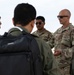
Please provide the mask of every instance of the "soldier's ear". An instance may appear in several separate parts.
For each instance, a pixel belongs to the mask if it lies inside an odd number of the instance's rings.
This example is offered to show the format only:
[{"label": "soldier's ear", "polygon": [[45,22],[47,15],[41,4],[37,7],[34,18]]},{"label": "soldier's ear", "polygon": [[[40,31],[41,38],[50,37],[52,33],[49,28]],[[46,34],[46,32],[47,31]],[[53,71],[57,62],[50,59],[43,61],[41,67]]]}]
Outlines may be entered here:
[{"label": "soldier's ear", "polygon": [[12,18],[12,22],[14,26],[14,18]]},{"label": "soldier's ear", "polygon": [[31,23],[32,29],[34,26],[35,20],[32,20]]},{"label": "soldier's ear", "polygon": [[45,21],[44,24],[45,26]]}]

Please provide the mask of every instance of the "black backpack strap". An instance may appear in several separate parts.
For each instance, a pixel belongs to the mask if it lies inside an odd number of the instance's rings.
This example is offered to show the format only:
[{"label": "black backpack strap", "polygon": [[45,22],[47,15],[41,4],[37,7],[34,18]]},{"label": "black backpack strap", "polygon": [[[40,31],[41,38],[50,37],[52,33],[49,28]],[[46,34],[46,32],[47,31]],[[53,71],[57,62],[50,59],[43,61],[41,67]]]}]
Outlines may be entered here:
[{"label": "black backpack strap", "polygon": [[33,56],[33,61],[34,69],[33,67],[34,71],[34,74],[37,75],[42,75],[42,60],[41,59],[39,47],[37,42],[33,35],[32,35],[28,33],[27,35],[31,37],[30,38],[28,37],[31,41],[29,45],[30,50],[31,49]]},{"label": "black backpack strap", "polygon": [[37,42],[35,38],[36,37],[38,37],[24,31],[22,31],[23,36],[24,35],[27,35],[27,38],[31,40],[29,41],[31,41],[29,45],[29,49],[32,51],[33,57],[33,63],[34,75],[44,75],[41,73],[43,73],[42,60],[41,59],[39,47]]}]

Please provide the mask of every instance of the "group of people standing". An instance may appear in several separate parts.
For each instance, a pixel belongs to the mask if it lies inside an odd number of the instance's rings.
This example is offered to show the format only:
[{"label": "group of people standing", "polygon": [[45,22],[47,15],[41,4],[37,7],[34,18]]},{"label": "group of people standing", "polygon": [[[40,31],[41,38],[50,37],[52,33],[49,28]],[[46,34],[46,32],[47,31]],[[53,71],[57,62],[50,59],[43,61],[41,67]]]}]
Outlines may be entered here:
[{"label": "group of people standing", "polygon": [[[35,7],[30,4],[26,3],[20,3],[22,4],[18,4],[15,9],[14,12],[13,23],[15,27],[12,28],[7,32],[13,36],[18,36],[18,38],[20,34],[21,36],[21,31],[19,30],[20,28],[25,31],[25,32],[30,33],[32,32],[34,25],[35,24],[36,24],[37,30],[31,34],[35,35],[35,37],[34,37],[36,40],[38,44],[39,48],[42,61],[43,65],[43,75],[70,75],[72,73],[71,70],[71,64],[72,54],[74,47],[74,27],[70,22],[71,13],[68,9],[64,9],[60,11],[57,17],[61,25],[62,23],[62,26],[53,33],[52,33],[44,28],[45,24],[45,18],[42,16],[37,16],[36,18],[36,11]],[[52,48],[54,48],[54,53],[52,53]]]},{"label": "group of people standing", "polygon": [[73,53],[74,45],[74,27],[70,22],[71,13],[68,9],[64,9],[60,11],[57,17],[61,25],[62,23],[62,26],[53,33],[52,33],[44,28],[45,22],[45,18],[42,16],[37,16],[36,19],[36,25],[37,29],[34,33],[33,31],[33,34],[36,35],[45,41],[51,48],[51,49],[54,48],[54,53],[53,53],[55,57],[56,61],[57,59],[58,65],[62,74],[63,75],[70,75],[71,71],[70,66],[71,68],[72,51]]}]

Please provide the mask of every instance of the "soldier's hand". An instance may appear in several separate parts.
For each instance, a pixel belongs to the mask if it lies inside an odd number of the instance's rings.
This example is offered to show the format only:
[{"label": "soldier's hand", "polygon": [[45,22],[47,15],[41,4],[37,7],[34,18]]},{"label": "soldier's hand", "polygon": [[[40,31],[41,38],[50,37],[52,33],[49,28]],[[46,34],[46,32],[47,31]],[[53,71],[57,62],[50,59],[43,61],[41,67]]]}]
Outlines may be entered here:
[{"label": "soldier's hand", "polygon": [[61,51],[59,50],[55,50],[54,52],[54,56],[57,56],[61,54]]}]

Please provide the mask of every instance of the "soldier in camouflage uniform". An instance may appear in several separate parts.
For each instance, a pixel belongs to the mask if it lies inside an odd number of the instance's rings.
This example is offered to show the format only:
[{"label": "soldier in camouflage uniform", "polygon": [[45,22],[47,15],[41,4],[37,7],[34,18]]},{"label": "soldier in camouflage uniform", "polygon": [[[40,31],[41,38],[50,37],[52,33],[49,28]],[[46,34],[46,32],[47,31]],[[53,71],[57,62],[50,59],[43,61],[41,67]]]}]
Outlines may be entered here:
[{"label": "soldier in camouflage uniform", "polygon": [[[18,36],[22,34],[21,30],[22,30],[28,33],[32,33],[31,32],[33,29],[35,21],[36,13],[36,12],[35,8],[31,5],[27,3],[21,3],[23,4],[18,4],[15,9],[14,11],[13,24],[16,26],[12,28],[7,32],[10,34],[14,36],[17,36],[20,37]],[[40,53],[41,58],[43,67],[43,75],[61,75],[57,64],[55,60],[54,55],[52,53],[50,46],[46,43],[45,42],[45,41],[40,39],[39,37],[35,36],[33,37],[35,38],[37,42],[39,47]]]},{"label": "soldier in camouflage uniform", "polygon": [[33,34],[36,35],[42,39],[51,46],[52,49],[53,45],[53,37],[52,33],[44,28],[45,22],[45,18],[42,16],[38,16],[36,19],[36,25],[37,29],[34,33],[33,31]]},{"label": "soldier in camouflage uniform", "polygon": [[58,16],[57,16],[59,20],[60,24],[63,24],[61,25],[63,26],[58,29],[57,30],[54,34],[54,39],[55,37],[54,43],[55,41],[55,46],[54,53],[55,57],[57,60],[59,64],[60,69],[62,73],[62,75],[70,75],[70,67],[72,55],[72,52],[74,48],[74,26],[69,22],[71,14],[69,10],[68,9],[64,9],[60,11]]}]

